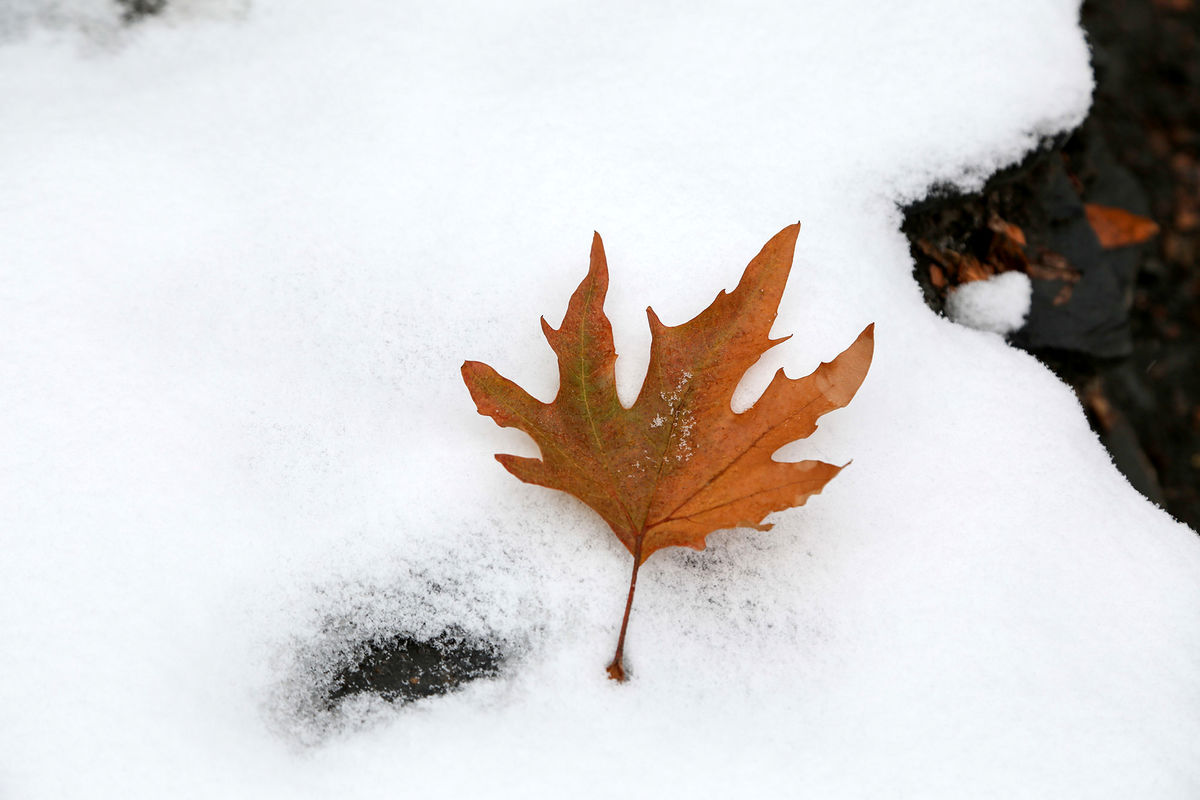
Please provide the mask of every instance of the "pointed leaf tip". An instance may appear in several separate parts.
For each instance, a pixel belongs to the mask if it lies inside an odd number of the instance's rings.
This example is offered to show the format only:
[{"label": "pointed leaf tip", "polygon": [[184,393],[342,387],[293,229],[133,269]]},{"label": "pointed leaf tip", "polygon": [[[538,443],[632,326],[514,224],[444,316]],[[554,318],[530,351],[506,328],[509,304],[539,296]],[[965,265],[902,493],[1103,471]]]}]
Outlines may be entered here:
[{"label": "pointed leaf tip", "polygon": [[762,250],[765,254],[769,251],[773,252],[777,250],[781,253],[790,251],[789,256],[794,254],[795,247],[801,227],[799,221],[784,228],[769,240]]},{"label": "pointed leaf tip", "polygon": [[589,281],[594,281],[602,296],[606,293],[608,284],[608,274],[606,257],[602,240],[598,232],[594,232],[593,240],[590,252],[588,274],[580,288]]},{"label": "pointed leaf tip", "polygon": [[753,267],[762,265],[776,268],[781,270],[785,279],[790,270],[794,259],[795,249],[801,224],[796,223],[786,227],[780,231],[768,241],[747,268],[747,273],[751,272]]}]

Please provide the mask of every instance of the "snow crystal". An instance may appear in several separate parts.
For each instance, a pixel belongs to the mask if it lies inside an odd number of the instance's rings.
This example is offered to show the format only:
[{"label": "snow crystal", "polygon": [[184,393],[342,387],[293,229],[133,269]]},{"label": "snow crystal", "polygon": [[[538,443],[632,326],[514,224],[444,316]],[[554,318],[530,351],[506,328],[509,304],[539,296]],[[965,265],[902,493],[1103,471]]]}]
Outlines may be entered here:
[{"label": "snow crystal", "polygon": [[984,280],[971,281],[955,288],[947,296],[945,310],[950,319],[971,328],[1007,335],[1019,329],[1030,311],[1032,296],[1032,285],[1028,276],[1022,272],[1010,271],[992,276]]}]

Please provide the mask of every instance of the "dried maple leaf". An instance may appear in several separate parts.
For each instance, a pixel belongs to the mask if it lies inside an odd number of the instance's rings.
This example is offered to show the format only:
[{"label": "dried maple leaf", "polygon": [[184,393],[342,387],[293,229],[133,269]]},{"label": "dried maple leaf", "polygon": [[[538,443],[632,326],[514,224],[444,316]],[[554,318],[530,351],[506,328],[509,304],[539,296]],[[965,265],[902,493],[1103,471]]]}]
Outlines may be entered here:
[{"label": "dried maple leaf", "polygon": [[775,462],[771,455],[788,443],[811,435],[821,414],[848,404],[866,375],[873,351],[873,325],[867,327],[846,351],[805,378],[791,380],[780,369],[756,405],[740,414],[732,412],[731,397],[740,379],[765,351],[785,340],[768,337],[793,259],[798,223],[779,232],[749,264],[734,292],[721,292],[709,307],[688,323],[667,327],[647,308],[652,337],[648,374],[634,405],[625,409],[617,397],[614,368],[616,357],[610,323],[602,310],[609,278],[601,238],[594,236],[589,272],[574,293],[558,330],[542,319],[542,328],[559,361],[560,385],[554,402],[542,403],[483,363],[468,361],[462,365],[463,376],[480,413],[529,434],[539,446],[541,459],[497,454],[496,459],[520,480],[571,493],[601,515],[634,558],[628,598],[609,677],[624,681],[623,648],[639,567],[654,552],[673,545],[703,549],[708,533],[733,527],[771,528],[762,521],[771,512],[801,505],[843,468],[816,461]]},{"label": "dried maple leaf", "polygon": [[1152,220],[1119,208],[1094,204],[1084,204],[1085,212],[1089,223],[1103,247],[1107,249],[1145,242],[1157,234],[1160,227]]},{"label": "dried maple leaf", "polygon": [[958,284],[987,279],[993,276],[996,271],[995,265],[981,261],[970,253],[960,253],[951,249],[936,246],[926,240],[922,239],[917,241],[917,245],[923,252],[944,269],[940,281],[945,284],[944,276],[948,273],[953,283]]}]

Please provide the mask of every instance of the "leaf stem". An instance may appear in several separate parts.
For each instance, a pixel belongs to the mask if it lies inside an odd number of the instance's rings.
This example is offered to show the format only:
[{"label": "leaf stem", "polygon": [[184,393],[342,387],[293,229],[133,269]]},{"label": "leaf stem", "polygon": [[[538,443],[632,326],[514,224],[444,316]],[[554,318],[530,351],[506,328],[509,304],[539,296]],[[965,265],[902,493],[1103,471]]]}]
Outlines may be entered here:
[{"label": "leaf stem", "polygon": [[623,664],[623,652],[626,634],[635,591],[638,572],[642,560],[641,556],[644,534],[638,536],[635,541],[634,560],[627,600],[614,658],[607,668],[608,678],[621,682],[627,681],[627,677]]}]

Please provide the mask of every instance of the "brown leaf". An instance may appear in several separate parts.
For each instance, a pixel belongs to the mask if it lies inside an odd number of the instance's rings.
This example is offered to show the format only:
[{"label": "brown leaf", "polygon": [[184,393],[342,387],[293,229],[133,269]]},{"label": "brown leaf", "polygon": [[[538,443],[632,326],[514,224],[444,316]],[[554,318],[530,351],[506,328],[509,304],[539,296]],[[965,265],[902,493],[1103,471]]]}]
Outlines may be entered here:
[{"label": "brown leaf", "polygon": [[1027,262],[1025,271],[1032,279],[1063,282],[1051,303],[1055,306],[1061,306],[1069,302],[1073,294],[1074,286],[1082,279],[1082,273],[1070,265],[1066,257],[1061,254],[1039,246],[1035,258]]},{"label": "brown leaf", "polygon": [[1200,209],[1193,208],[1184,206],[1177,208],[1174,215],[1173,226],[1178,230],[1185,233],[1200,228]]},{"label": "brown leaf", "polygon": [[993,264],[983,262],[969,254],[963,254],[959,263],[957,278],[959,284],[988,279],[994,275],[996,271]]},{"label": "brown leaf", "polygon": [[931,284],[937,289],[942,290],[946,288],[947,284],[947,280],[943,268],[935,263],[929,266],[929,275]]},{"label": "brown leaf", "polygon": [[1081,397],[1085,409],[1089,411],[1103,432],[1108,433],[1117,425],[1118,413],[1106,395],[1099,379],[1093,379],[1083,389]]},{"label": "brown leaf", "polygon": [[1058,307],[1067,304],[1073,295],[1074,283],[1066,283],[1059,288],[1052,301],[1052,305]]},{"label": "brown leaf", "polygon": [[1025,252],[1026,239],[1024,233],[1019,227],[1008,222],[993,214],[989,219],[988,226],[992,233],[984,260],[998,273],[1010,271],[1027,271],[1028,258]]},{"label": "brown leaf", "polygon": [[987,224],[992,231],[1009,239],[1021,246],[1025,246],[1027,243],[1025,235],[1022,229],[1018,226],[1008,222],[994,214],[989,217]]},{"label": "brown leaf", "polygon": [[949,283],[957,284],[986,279],[992,276],[996,271],[993,265],[983,262],[969,253],[961,253],[948,248],[941,248],[923,239],[917,241],[918,247],[930,258],[944,269]]},{"label": "brown leaf", "polygon": [[801,505],[843,468],[816,461],[784,463],[771,458],[785,444],[812,434],[819,416],[849,403],[865,376],[873,353],[873,325],[868,326],[846,351],[805,378],[790,379],[780,369],[755,406],[735,414],[730,405],[735,386],[765,351],[785,340],[768,337],[791,266],[799,224],[779,232],[750,263],[733,292],[721,292],[710,306],[689,322],[669,327],[647,308],[652,340],[648,373],[636,401],[627,409],[617,399],[614,368],[616,357],[610,324],[602,309],[609,279],[601,238],[594,236],[589,272],[572,296],[562,323],[556,330],[543,319],[542,328],[559,361],[560,385],[554,402],[542,403],[483,363],[467,361],[461,372],[480,413],[530,434],[540,448],[540,459],[498,454],[497,460],[521,480],[570,493],[595,509],[633,556],[634,564],[624,619],[609,677],[624,680],[623,645],[639,567],[654,552],[673,545],[703,549],[709,532],[736,527],[771,528],[762,520],[771,512]]},{"label": "brown leaf", "polygon": [[1088,220],[1102,246],[1107,249],[1145,242],[1157,234],[1160,228],[1153,220],[1118,208],[1093,204],[1085,204],[1084,208]]},{"label": "brown leaf", "polygon": [[1065,256],[1045,248],[1039,248],[1035,259],[1028,262],[1026,272],[1032,278],[1043,280],[1060,280],[1072,285],[1081,281],[1082,273],[1070,265]]}]

